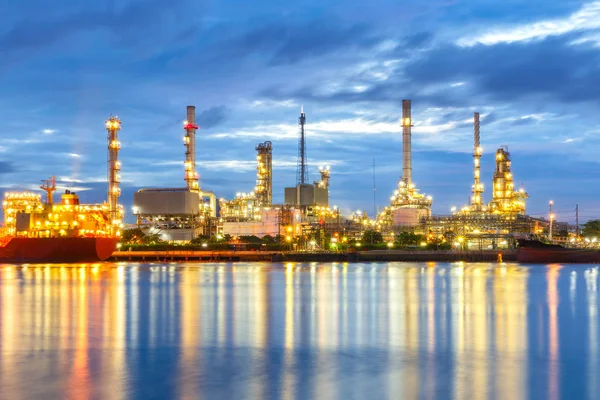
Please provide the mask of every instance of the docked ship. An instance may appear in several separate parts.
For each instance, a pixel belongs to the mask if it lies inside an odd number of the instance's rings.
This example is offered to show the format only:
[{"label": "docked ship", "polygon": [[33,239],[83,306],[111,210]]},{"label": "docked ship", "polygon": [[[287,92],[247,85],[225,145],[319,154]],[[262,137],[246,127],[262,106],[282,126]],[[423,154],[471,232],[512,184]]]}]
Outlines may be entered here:
[{"label": "docked ship", "polygon": [[518,263],[539,263],[543,264],[560,263],[600,263],[600,251],[587,249],[571,248],[567,248],[560,245],[543,243],[535,240],[517,239],[519,246],[517,257]]},{"label": "docked ship", "polygon": [[117,117],[112,117],[105,122],[108,133],[108,201],[101,204],[80,204],[79,195],[66,189],[62,195],[59,203],[53,203],[53,193],[56,189],[56,180],[53,176],[39,187],[46,192],[45,202],[41,194],[29,191],[21,192],[5,192],[3,206],[4,216],[4,224],[0,230],[0,263],[81,263],[103,261],[109,258],[116,249],[122,231],[124,211],[118,203],[120,192],[120,184],[118,153],[120,146],[117,136],[122,124]]}]

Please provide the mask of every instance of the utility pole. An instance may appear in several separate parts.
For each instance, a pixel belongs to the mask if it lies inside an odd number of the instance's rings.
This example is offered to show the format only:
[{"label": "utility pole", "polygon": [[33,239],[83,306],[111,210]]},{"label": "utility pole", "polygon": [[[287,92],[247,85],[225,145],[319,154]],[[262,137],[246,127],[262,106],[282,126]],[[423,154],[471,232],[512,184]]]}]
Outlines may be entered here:
[{"label": "utility pole", "polygon": [[373,203],[374,219],[377,219],[376,198],[376,189],[375,170],[375,158],[373,158]]},{"label": "utility pole", "polygon": [[578,205],[576,205],[576,211],[575,209],[576,215],[576,235],[578,241],[580,233],[579,220]]},{"label": "utility pole", "polygon": [[553,228],[553,217],[552,210],[553,202],[551,199],[549,202],[549,233],[548,237],[550,241],[551,242],[552,242]]}]

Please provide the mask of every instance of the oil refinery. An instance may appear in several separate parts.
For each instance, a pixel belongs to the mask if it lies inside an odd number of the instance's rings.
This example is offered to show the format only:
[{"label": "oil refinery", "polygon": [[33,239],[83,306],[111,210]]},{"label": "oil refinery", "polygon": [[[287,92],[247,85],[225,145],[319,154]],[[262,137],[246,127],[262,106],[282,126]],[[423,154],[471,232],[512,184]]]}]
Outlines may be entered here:
[{"label": "oil refinery", "polygon": [[[400,124],[402,128],[402,173],[387,205],[372,218],[361,211],[345,216],[330,201],[331,168],[325,165],[318,168],[319,180],[309,182],[309,164],[307,156],[307,116],[302,107],[298,120],[298,153],[295,185],[283,188],[283,204],[273,203],[273,152],[278,150],[270,140],[256,144],[256,179],[252,189],[238,192],[232,199],[219,198],[211,191],[201,186],[196,161],[196,136],[199,129],[194,106],[187,106],[183,128],[182,174],[185,186],[140,188],[134,195],[132,211],[136,221],[134,225],[145,233],[158,234],[165,242],[184,243],[200,238],[268,236],[290,245],[290,249],[324,249],[330,244],[359,241],[365,231],[377,231],[391,244],[396,236],[407,232],[425,236],[427,243],[448,243],[462,249],[495,249],[513,246],[515,236],[541,233],[550,227],[548,221],[526,215],[527,192],[522,188],[515,188],[510,152],[506,146],[499,147],[495,154],[495,170],[492,177],[491,198],[486,204],[481,167],[482,156],[480,116],[476,111],[473,116],[473,180],[469,203],[447,215],[432,215],[433,198],[420,192],[413,180],[412,145],[412,105],[410,100],[403,100]],[[80,205],[76,194],[66,191],[58,205],[53,203],[54,179],[46,181],[41,187],[48,195],[45,204],[38,193],[6,193],[4,205],[5,222],[3,244],[18,236],[30,238],[77,237],[117,238],[121,235],[123,211],[118,202],[120,194],[120,169],[118,132],[122,125],[118,118],[112,116],[106,123],[108,134],[108,202],[101,205]]]},{"label": "oil refinery", "polygon": [[201,189],[196,168],[196,137],[195,106],[188,106],[184,130],[185,157],[183,161],[185,188],[141,188],[134,196],[134,211],[137,226],[148,232],[160,233],[165,241],[186,242],[198,237],[218,237],[273,236],[301,248],[319,249],[325,237],[334,237],[340,241],[359,240],[363,232],[369,230],[378,231],[389,241],[393,241],[395,235],[407,232],[425,235],[428,242],[449,243],[465,249],[492,249],[512,246],[515,235],[535,234],[547,229],[548,221],[530,217],[525,214],[528,195],[523,188],[515,188],[510,153],[505,145],[495,152],[495,170],[492,178],[491,198],[487,204],[484,200],[485,191],[481,171],[482,150],[479,112],[473,114],[473,179],[469,204],[455,209],[449,215],[433,215],[431,209],[433,202],[432,196],[421,193],[413,179],[412,146],[412,129],[414,125],[411,100],[403,100],[400,124],[402,128],[402,174],[388,204],[373,219],[361,211],[344,217],[338,208],[330,205],[330,193],[331,167],[323,166],[318,169],[320,180],[310,183],[307,153],[307,116],[302,107],[298,120],[298,150],[295,186],[284,187],[284,203],[273,204],[273,152],[278,150],[270,140],[256,144],[256,181],[250,190],[240,191],[231,199],[221,198],[217,201],[214,192]]},{"label": "oil refinery", "polygon": [[421,193],[413,179],[412,146],[412,105],[410,100],[403,100],[400,124],[402,128],[402,173],[387,205],[372,219],[361,211],[344,217],[338,208],[330,205],[330,193],[331,167],[323,166],[318,169],[320,180],[310,183],[307,153],[307,116],[302,107],[298,120],[298,153],[295,185],[284,188],[284,203],[273,204],[273,152],[277,151],[271,140],[256,144],[256,181],[250,190],[240,191],[231,199],[221,198],[217,201],[215,194],[201,188],[196,167],[196,131],[201,128],[195,124],[195,106],[188,106],[184,128],[185,156],[182,160],[185,188],[144,188],[135,193],[133,209],[137,226],[146,232],[159,233],[165,241],[184,242],[200,237],[225,237],[270,236],[280,238],[299,248],[320,248],[328,236],[340,241],[359,240],[364,231],[378,231],[389,241],[393,241],[395,235],[407,232],[425,235],[428,242],[449,243],[464,249],[491,249],[508,247],[514,244],[514,235],[538,234],[548,228],[548,220],[526,216],[526,201],[528,195],[524,188],[515,188],[510,153],[505,145],[495,152],[495,169],[492,179],[490,202],[484,202],[485,191],[481,171],[482,149],[481,142],[480,113],[473,114],[473,179],[469,204],[455,209],[449,215],[433,215],[431,209],[433,202],[432,196]]}]

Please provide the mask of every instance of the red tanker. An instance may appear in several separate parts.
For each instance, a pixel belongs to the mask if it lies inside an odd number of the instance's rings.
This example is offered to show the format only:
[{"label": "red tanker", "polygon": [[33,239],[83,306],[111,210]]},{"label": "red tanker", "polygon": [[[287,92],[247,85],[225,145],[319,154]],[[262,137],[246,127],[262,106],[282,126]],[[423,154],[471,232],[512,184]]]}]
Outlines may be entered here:
[{"label": "red tanker", "polygon": [[0,246],[0,262],[11,263],[43,263],[47,262],[58,263],[78,263],[104,261],[110,257],[117,247],[118,238],[104,237],[73,237],[27,238],[16,237],[10,239],[4,245]]},{"label": "red tanker", "polygon": [[519,244],[519,248],[516,260],[520,263],[540,263],[544,264],[561,263],[600,263],[600,251],[587,249],[571,248],[566,248],[559,245],[547,244],[532,240],[518,239]]},{"label": "red tanker", "polygon": [[120,146],[118,135],[121,125],[120,119],[111,116],[106,122],[106,128],[108,132],[108,202],[101,204],[80,204],[78,195],[68,190],[61,196],[60,203],[54,204],[53,193],[56,189],[56,180],[53,176],[39,187],[47,193],[46,201],[42,202],[41,195],[33,192],[5,192],[3,205],[4,224],[0,232],[0,262],[36,263],[71,262],[86,262],[103,261],[109,258],[116,248],[120,238],[124,213],[122,207],[118,204],[120,175],[120,163],[117,156]]}]

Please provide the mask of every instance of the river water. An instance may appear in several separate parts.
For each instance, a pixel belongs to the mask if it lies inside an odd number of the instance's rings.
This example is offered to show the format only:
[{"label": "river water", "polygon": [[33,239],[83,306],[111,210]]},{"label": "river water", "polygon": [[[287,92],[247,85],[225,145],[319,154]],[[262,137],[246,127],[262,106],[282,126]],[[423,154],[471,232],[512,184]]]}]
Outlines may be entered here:
[{"label": "river water", "polygon": [[141,264],[123,263],[80,266],[0,266],[0,399],[124,398],[289,399],[414,399],[524,399],[600,399],[600,360],[598,300],[599,269],[595,266],[526,266],[515,264],[473,264],[453,263],[291,264],[247,263],[225,264]]}]

